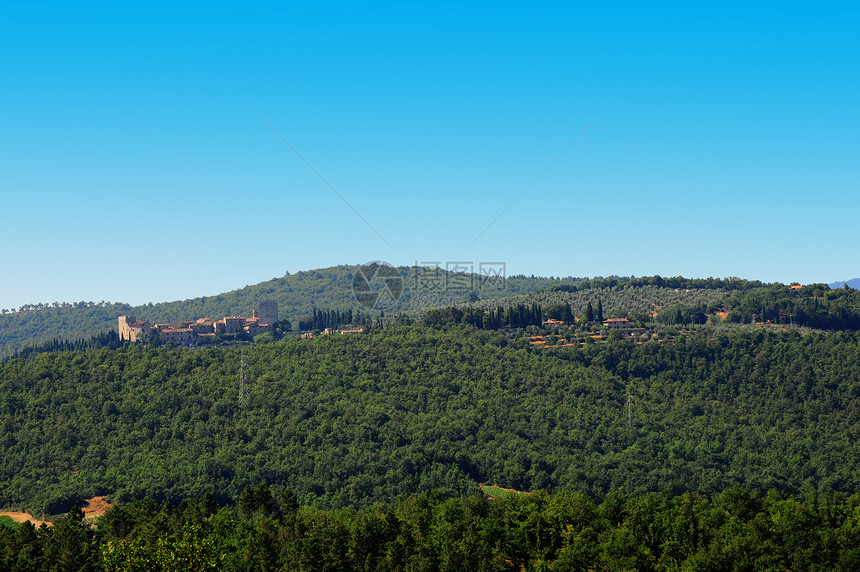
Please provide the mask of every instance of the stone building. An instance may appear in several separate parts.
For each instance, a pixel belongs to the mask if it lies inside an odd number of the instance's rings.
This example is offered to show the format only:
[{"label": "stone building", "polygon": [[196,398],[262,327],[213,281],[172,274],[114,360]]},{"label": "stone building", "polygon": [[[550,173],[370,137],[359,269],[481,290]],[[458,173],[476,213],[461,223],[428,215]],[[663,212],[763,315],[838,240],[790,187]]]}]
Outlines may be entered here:
[{"label": "stone building", "polygon": [[168,328],[160,330],[159,337],[162,342],[168,343],[172,343],[175,345],[190,345],[194,344],[196,337],[195,332],[190,328]]},{"label": "stone building", "polygon": [[135,342],[141,334],[149,333],[152,329],[149,323],[144,321],[137,321],[134,316],[118,316],[118,329],[120,339]]},{"label": "stone building", "polygon": [[260,323],[269,325],[273,328],[276,326],[279,320],[279,314],[277,301],[273,300],[261,300],[259,303],[258,317],[260,318]]},{"label": "stone building", "polygon": [[604,321],[603,325],[610,329],[625,331],[634,329],[634,324],[630,323],[627,318],[611,318]]},{"label": "stone building", "polygon": [[276,300],[260,301],[259,310],[254,310],[252,318],[245,318],[241,316],[228,316],[214,322],[208,318],[202,318],[195,321],[182,321],[175,324],[159,323],[151,326],[148,322],[139,321],[133,316],[118,316],[118,325],[120,340],[136,341],[142,333],[156,332],[163,342],[169,342],[179,345],[190,345],[195,343],[200,336],[212,336],[216,334],[230,334],[247,332],[251,337],[274,330],[278,320],[278,308]]}]

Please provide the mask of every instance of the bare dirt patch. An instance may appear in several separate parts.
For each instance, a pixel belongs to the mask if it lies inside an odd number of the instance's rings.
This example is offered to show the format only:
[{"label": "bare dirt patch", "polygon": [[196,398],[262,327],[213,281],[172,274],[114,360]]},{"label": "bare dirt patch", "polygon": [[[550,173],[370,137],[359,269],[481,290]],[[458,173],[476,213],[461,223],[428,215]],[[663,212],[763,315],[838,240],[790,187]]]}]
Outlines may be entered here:
[{"label": "bare dirt patch", "polygon": [[48,526],[52,526],[51,522],[36,519],[33,515],[25,512],[13,511],[0,511],[0,516],[7,516],[11,518],[16,522],[22,523],[28,520],[33,523],[36,527],[40,527],[43,523]]},{"label": "bare dirt patch", "polygon": [[103,515],[108,509],[112,508],[113,505],[105,500],[107,496],[98,496],[86,500],[87,505],[82,507],[85,518],[94,519]]},{"label": "bare dirt patch", "polygon": [[[101,516],[114,505],[106,500],[106,496],[98,496],[85,500],[85,505],[81,507],[85,517],[92,520]],[[52,522],[45,520],[41,520],[28,513],[19,511],[0,511],[0,516],[8,516],[16,522],[22,523],[29,520],[38,528],[44,523],[48,526],[53,526]]]}]

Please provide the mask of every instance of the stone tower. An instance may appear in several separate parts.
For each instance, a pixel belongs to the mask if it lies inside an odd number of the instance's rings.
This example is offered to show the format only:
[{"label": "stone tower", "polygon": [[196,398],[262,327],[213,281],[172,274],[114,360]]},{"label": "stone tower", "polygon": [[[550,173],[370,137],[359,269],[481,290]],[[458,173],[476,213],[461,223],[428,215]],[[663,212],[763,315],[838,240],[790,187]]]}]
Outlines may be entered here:
[{"label": "stone tower", "polygon": [[118,330],[119,336],[121,340],[132,340],[131,329],[131,324],[136,322],[136,318],[133,316],[118,316]]},{"label": "stone tower", "polygon": [[259,305],[258,316],[261,323],[265,323],[274,327],[277,323],[279,318],[278,307],[277,301],[273,300],[260,300]]}]

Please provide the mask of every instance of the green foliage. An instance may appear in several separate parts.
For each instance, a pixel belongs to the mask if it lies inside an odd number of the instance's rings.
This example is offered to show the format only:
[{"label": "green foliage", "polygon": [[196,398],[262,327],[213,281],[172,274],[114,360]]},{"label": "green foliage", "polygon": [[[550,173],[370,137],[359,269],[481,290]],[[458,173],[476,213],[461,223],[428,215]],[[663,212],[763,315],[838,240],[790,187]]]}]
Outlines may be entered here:
[{"label": "green foliage", "polygon": [[426,311],[423,316],[424,323],[431,325],[462,324],[468,324],[474,327],[497,330],[503,328],[521,328],[541,325],[543,313],[541,307],[537,304],[525,305],[519,304],[515,306],[501,307],[485,311],[481,308],[475,309],[471,307],[461,308],[452,306]]},{"label": "green foliage", "polygon": [[136,310],[127,304],[105,302],[95,303],[82,301],[74,304],[62,303],[29,305],[14,312],[0,312],[0,358],[8,356],[27,347],[37,347],[53,344],[57,340],[88,340],[92,337],[117,328],[117,316],[132,313]]},{"label": "green foliage", "polygon": [[250,517],[254,515],[270,516],[275,511],[275,502],[271,492],[265,482],[260,484],[246,487],[239,496],[237,504],[239,510],[242,515],[246,517]]},{"label": "green foliage", "polygon": [[136,538],[108,540],[101,545],[101,561],[105,571],[117,570],[139,572],[192,572],[221,569],[222,558],[219,554],[215,545],[216,540],[214,536],[203,536],[200,525],[185,524],[177,539],[166,535],[157,538],[154,546]]},{"label": "green foliage", "polygon": [[724,309],[731,310],[730,319],[746,323],[753,321],[800,325],[818,329],[839,330],[860,330],[860,291],[851,289],[830,289],[826,284],[811,284],[795,290],[791,290],[781,285],[777,285],[733,293],[722,302]]},{"label": "green foliage", "polygon": [[87,339],[82,339],[74,341],[64,340],[59,338],[33,346],[29,346],[19,351],[14,352],[13,357],[25,359],[34,354],[61,351],[73,351],[88,350],[104,348],[116,349],[126,344],[126,342],[121,341],[115,329],[110,331],[95,335]]},{"label": "green foliage", "polygon": [[43,558],[49,570],[74,570],[83,572],[99,570],[98,548],[95,533],[90,524],[84,520],[84,513],[74,506],[70,512],[59,520],[45,537],[43,548]]},{"label": "green foliage", "polygon": [[542,306],[542,319],[549,319],[560,320],[566,322],[572,322],[575,318],[569,303],[548,303]]},{"label": "green foliage", "polygon": [[[577,309],[577,317],[582,320],[595,321],[598,317],[598,311],[602,306],[604,317],[625,317],[651,320],[651,312],[658,313],[675,304],[692,307],[703,307],[708,309],[721,307],[722,302],[728,295],[727,290],[715,289],[694,289],[686,290],[650,285],[633,286],[627,283],[619,283],[614,285],[588,288],[552,289],[519,296],[512,296],[503,300],[487,300],[474,305],[475,308],[494,309],[503,304],[529,306],[536,304],[543,308],[545,318],[561,319],[567,322],[572,321],[572,317],[564,318],[555,318],[547,312],[557,314],[561,307]],[[589,303],[592,308],[590,320],[587,314]],[[595,298],[598,304],[597,311],[594,307]]]},{"label": "green foliage", "polygon": [[221,502],[234,502],[248,485],[266,483],[276,499],[289,487],[300,502],[326,508],[367,506],[402,494],[437,489],[448,495],[464,495],[478,482],[492,482],[520,490],[576,490],[596,497],[616,488],[631,493],[668,490],[714,494],[736,481],[758,492],[773,488],[791,494],[810,488],[854,493],[860,482],[860,435],[856,419],[860,374],[860,335],[741,330],[720,336],[679,336],[675,342],[635,344],[626,340],[548,351],[533,348],[522,338],[466,327],[391,326],[360,334],[247,346],[244,398],[240,400],[240,348],[185,349],[142,347],[38,354],[0,364],[0,506],[26,506],[35,514],[63,512],[88,497],[108,493],[125,502],[146,496],[175,503],[208,491]]},{"label": "green foliage", "polygon": [[522,492],[493,485],[494,486],[481,485],[480,488],[483,493],[494,499],[500,499],[510,495],[527,494]]},{"label": "green foliage", "polygon": [[[208,570],[345,570],[634,570],[812,570],[854,572],[860,563],[859,493],[852,496],[807,494],[783,497],[774,491],[761,495],[736,485],[719,492],[713,500],[688,492],[678,495],[651,493],[636,495],[610,494],[598,499],[570,492],[511,495],[490,501],[480,493],[445,499],[434,493],[401,496],[385,505],[373,505],[360,510],[323,510],[309,506],[268,515],[218,506],[205,497],[188,500],[176,507],[145,500],[111,509],[92,527],[73,511],[52,528],[0,528],[0,568],[11,571],[68,570],[140,571],[145,572]],[[126,523],[120,531],[115,525],[120,519]]]},{"label": "green foliage", "polygon": [[708,319],[706,307],[702,304],[695,306],[691,306],[679,304],[674,304],[662,310],[657,315],[656,321],[661,324],[685,325],[690,324],[701,325],[707,323]]},{"label": "green foliage", "polygon": [[562,292],[573,292],[598,289],[611,289],[619,286],[632,288],[653,287],[680,290],[721,290],[742,291],[771,285],[756,281],[744,280],[736,277],[722,278],[687,278],[679,276],[665,278],[655,274],[655,276],[634,278],[616,276],[577,280],[570,284],[552,285],[551,290]]},{"label": "green foliage", "polygon": [[[287,325],[298,324],[300,316],[311,315],[315,308],[337,309],[341,312],[356,311],[359,306],[352,292],[354,267],[342,265],[290,274],[221,294],[178,301],[133,306],[121,303],[83,301],[75,303],[29,304],[17,309],[0,311],[0,359],[24,348],[58,340],[86,339],[117,327],[117,316],[133,314],[140,320],[171,323],[208,317],[214,319],[236,314],[250,316],[260,300],[277,300],[282,319],[287,319]],[[493,299],[524,294],[574,282],[573,277],[568,279],[513,276],[497,283],[479,275],[458,275],[439,270],[438,287],[428,291],[425,283],[418,281],[415,268],[399,267],[398,271],[403,278],[403,294],[394,312],[466,302],[478,295],[482,299]],[[310,325],[307,330],[327,327]]]}]

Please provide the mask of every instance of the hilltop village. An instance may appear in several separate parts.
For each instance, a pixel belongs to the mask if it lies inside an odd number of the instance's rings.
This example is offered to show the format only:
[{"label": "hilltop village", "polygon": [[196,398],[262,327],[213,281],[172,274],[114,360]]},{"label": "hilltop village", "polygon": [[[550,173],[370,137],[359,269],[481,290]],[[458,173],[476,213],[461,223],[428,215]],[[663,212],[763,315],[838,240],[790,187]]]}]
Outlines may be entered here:
[{"label": "hilltop village", "polygon": [[138,321],[134,315],[118,316],[118,328],[120,339],[135,342],[144,336],[157,334],[160,341],[177,345],[192,345],[220,334],[246,333],[252,337],[275,329],[279,317],[277,301],[267,300],[259,303],[258,309],[254,310],[251,319],[240,316],[227,316],[215,321],[208,318],[202,318],[195,321],[182,321],[175,324],[159,323],[154,324],[144,321]]}]

